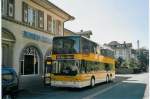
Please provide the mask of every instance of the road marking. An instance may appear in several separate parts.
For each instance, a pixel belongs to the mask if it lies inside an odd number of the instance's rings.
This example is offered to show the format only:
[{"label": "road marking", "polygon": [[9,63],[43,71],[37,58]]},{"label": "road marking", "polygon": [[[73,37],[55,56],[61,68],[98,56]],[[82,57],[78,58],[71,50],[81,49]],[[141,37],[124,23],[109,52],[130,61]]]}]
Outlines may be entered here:
[{"label": "road marking", "polygon": [[91,99],[96,96],[105,92],[121,84],[123,82],[119,82],[121,83],[118,83],[110,87],[104,89],[104,90],[96,92],[97,93],[92,94],[82,98],[83,99]]}]

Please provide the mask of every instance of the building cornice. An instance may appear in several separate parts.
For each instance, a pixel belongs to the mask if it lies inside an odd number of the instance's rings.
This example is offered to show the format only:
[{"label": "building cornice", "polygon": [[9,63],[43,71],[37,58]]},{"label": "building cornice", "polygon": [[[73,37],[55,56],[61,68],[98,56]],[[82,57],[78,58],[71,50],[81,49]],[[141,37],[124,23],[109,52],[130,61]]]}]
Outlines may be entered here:
[{"label": "building cornice", "polygon": [[67,12],[64,11],[52,3],[47,0],[30,0],[33,2],[44,8],[58,16],[64,19],[66,20],[64,21],[74,20],[75,18],[67,13]]},{"label": "building cornice", "polygon": [[29,24],[24,23],[22,22],[9,17],[3,16],[2,15],[2,20],[6,20],[14,23],[20,25],[25,26],[32,29],[43,32],[44,33],[49,34],[53,36],[56,34],[54,34],[44,30],[37,27],[37,28],[29,25]]}]

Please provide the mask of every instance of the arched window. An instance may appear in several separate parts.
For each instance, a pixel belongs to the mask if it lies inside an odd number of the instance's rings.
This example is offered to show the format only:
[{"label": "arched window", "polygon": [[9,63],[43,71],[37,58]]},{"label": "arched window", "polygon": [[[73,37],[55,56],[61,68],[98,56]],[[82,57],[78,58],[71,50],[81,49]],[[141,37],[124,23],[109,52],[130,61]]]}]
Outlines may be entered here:
[{"label": "arched window", "polygon": [[16,41],[15,37],[12,32],[11,32],[5,28],[2,28],[2,66],[12,66],[12,62],[13,52],[13,47]]},{"label": "arched window", "polygon": [[20,71],[21,75],[35,74],[39,74],[39,68],[40,60],[40,56],[38,51],[35,47],[31,46],[24,48],[22,53],[21,56],[20,64],[21,66]]}]

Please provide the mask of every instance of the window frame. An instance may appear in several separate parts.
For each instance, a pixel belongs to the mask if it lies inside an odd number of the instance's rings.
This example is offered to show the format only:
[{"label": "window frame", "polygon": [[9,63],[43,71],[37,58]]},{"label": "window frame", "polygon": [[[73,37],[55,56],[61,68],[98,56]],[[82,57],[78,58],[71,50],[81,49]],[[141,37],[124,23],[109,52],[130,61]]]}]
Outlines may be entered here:
[{"label": "window frame", "polygon": [[[2,11],[1,9],[2,13],[2,16],[11,17],[9,18],[14,18],[15,16],[15,0],[6,0],[2,0],[1,4],[2,3],[1,7],[2,5]],[[11,12],[9,12],[10,10],[9,6],[10,7],[9,3],[10,5],[11,3],[13,8],[12,9],[12,16],[8,14]],[[12,1],[12,3],[10,2]]]},{"label": "window frame", "polygon": [[[22,2],[22,21],[27,24],[36,28],[44,29],[44,11],[39,10],[31,6],[27,3],[26,2]],[[29,9],[33,10],[32,11],[32,15],[30,16],[29,17],[30,13]],[[29,21],[30,17],[32,17],[32,22],[29,22],[30,20]],[[40,17],[42,17],[42,21],[40,21]],[[26,14],[25,16],[25,11],[27,11]],[[26,16],[26,20],[25,18]],[[40,25],[41,24],[43,25]]]},{"label": "window frame", "polygon": [[[38,10],[38,27],[42,29],[44,29],[44,11]],[[42,17],[42,23],[40,19],[40,18]],[[42,24],[42,25],[41,26],[41,24]]]},{"label": "window frame", "polygon": [[[52,30],[53,26],[52,17],[53,16],[47,15],[47,31],[52,33],[52,32],[53,28]],[[50,22],[50,23],[49,24],[49,22]]]},{"label": "window frame", "polygon": [[[22,20],[24,23],[28,23],[28,4],[24,2],[22,4]],[[26,16],[25,16],[25,10],[26,8],[27,14]],[[25,18],[26,17],[26,21]]]}]

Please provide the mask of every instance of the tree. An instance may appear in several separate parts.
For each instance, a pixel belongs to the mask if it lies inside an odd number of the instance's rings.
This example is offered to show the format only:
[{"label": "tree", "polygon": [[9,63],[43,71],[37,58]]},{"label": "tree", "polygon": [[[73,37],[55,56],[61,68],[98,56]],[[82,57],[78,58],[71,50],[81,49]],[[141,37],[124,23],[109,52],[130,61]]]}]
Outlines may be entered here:
[{"label": "tree", "polygon": [[136,68],[138,68],[137,60],[133,58],[132,57],[129,61],[129,67],[133,69]]},{"label": "tree", "polygon": [[137,59],[138,57],[139,64],[139,68],[143,70],[143,71],[147,71],[149,66],[149,50],[145,49],[146,48],[141,48],[140,50],[139,48]]},{"label": "tree", "polygon": [[122,57],[118,57],[116,64],[116,68],[122,67],[121,66],[124,61]]}]

